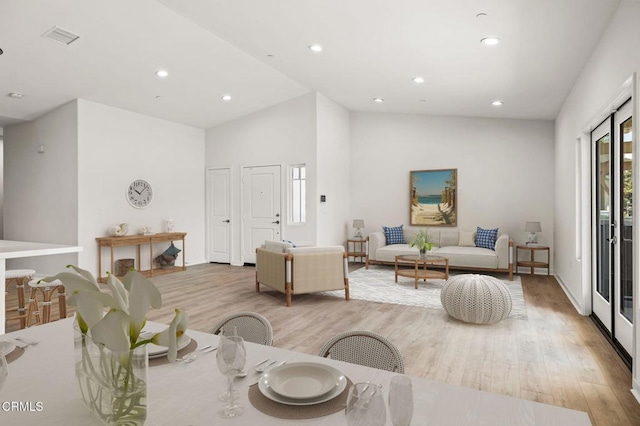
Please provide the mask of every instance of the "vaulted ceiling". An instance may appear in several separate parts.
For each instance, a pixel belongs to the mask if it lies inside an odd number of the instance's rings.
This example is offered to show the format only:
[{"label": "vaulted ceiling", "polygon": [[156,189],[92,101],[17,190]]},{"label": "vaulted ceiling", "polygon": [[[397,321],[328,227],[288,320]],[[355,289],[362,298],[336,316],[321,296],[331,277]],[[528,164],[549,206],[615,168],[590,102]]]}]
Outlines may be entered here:
[{"label": "vaulted ceiling", "polygon": [[[318,91],[352,111],[541,119],[554,119],[621,0],[348,0],[303,1],[299,0],[55,0],[1,0],[0,13],[0,126],[32,119],[73,99],[80,98],[202,128],[208,128],[309,92]],[[55,25],[80,36],[68,45],[41,36]],[[494,47],[481,44],[480,39],[491,36],[501,39]],[[169,72],[168,78],[158,78],[154,73],[161,68]],[[308,47],[316,43],[322,46],[322,53],[313,53]],[[496,99],[505,102],[500,108],[490,104]],[[424,83],[414,83],[413,77],[423,77]],[[7,96],[11,93],[21,93],[21,99]],[[222,95],[231,95],[231,101],[221,100]]]}]

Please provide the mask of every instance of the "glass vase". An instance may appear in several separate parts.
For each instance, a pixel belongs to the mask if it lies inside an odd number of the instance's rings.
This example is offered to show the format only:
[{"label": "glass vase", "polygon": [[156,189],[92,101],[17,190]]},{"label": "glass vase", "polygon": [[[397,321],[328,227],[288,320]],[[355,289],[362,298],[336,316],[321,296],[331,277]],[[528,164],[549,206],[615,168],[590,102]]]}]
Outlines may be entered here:
[{"label": "glass vase", "polygon": [[120,352],[112,351],[102,345],[94,343],[89,335],[82,334],[78,326],[74,324],[75,373],[81,395],[86,406],[106,425],[143,425],[147,416],[147,375],[148,367],[147,346],[143,345],[133,350]]}]

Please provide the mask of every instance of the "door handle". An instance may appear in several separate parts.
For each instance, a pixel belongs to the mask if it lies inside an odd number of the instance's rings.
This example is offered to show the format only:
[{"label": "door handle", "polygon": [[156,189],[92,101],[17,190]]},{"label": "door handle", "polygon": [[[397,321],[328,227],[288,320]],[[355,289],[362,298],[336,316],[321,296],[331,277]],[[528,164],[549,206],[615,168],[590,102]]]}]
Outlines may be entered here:
[{"label": "door handle", "polygon": [[275,221],[271,223],[278,224],[281,222],[278,220]]},{"label": "door handle", "polygon": [[617,243],[617,237],[615,236],[609,239],[606,239],[607,242],[612,245]]},{"label": "door handle", "polygon": [[224,223],[230,223],[230,220],[228,219],[226,220],[221,221]]}]

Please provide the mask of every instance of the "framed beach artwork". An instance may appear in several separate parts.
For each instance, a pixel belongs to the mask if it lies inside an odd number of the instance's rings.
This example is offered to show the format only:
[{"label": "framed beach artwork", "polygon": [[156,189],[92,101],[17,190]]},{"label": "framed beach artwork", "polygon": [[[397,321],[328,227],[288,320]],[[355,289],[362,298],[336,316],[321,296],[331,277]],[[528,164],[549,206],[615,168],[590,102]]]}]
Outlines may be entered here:
[{"label": "framed beach artwork", "polygon": [[443,169],[439,170],[410,171],[410,225],[423,226],[457,226],[457,169]]}]

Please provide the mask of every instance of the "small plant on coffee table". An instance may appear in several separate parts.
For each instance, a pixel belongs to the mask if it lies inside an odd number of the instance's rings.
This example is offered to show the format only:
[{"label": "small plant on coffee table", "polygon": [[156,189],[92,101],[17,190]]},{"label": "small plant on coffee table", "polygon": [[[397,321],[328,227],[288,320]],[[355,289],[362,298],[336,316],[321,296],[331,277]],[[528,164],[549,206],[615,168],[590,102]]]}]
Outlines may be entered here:
[{"label": "small plant on coffee table", "polygon": [[432,250],[433,244],[430,239],[428,233],[424,230],[420,230],[412,239],[410,245],[412,247],[417,247],[420,252],[420,256],[423,257],[426,255],[426,252]]}]

